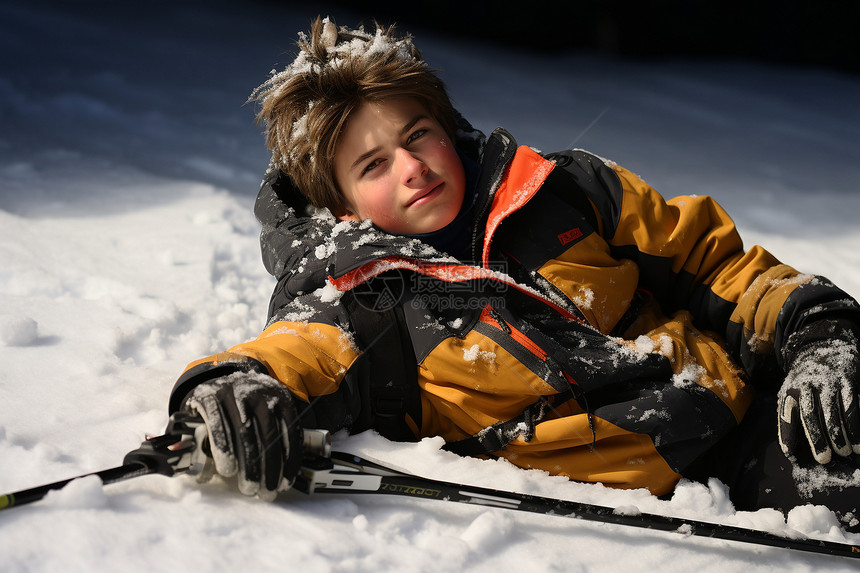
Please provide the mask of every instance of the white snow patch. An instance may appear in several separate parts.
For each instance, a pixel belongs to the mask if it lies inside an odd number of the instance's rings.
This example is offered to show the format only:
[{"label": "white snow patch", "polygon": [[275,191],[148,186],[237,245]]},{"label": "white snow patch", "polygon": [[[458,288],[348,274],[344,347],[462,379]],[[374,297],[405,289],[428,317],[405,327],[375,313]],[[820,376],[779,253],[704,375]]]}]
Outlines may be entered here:
[{"label": "white snow patch", "polygon": [[463,349],[463,359],[468,362],[474,362],[480,358],[482,360],[488,363],[494,362],[496,358],[496,354],[493,352],[480,350],[479,344],[474,344],[473,346]]},{"label": "white snow patch", "polygon": [[5,314],[0,314],[0,344],[7,346],[25,346],[34,343],[38,337],[38,325],[36,321],[28,316]]},{"label": "white snow patch", "polygon": [[326,280],[325,286],[318,290],[317,293],[322,303],[331,303],[339,301],[344,293],[338,290],[334,284],[330,280]]},{"label": "white snow patch", "polygon": [[102,508],[108,506],[108,499],[104,491],[104,484],[98,476],[93,475],[73,480],[61,489],[49,491],[44,499],[45,506],[66,509],[87,509]]}]

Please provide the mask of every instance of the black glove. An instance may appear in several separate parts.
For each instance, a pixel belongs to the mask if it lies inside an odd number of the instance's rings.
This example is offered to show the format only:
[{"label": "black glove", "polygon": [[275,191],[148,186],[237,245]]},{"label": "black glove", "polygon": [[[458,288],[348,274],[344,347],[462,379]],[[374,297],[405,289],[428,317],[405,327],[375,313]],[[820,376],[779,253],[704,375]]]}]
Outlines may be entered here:
[{"label": "black glove", "polygon": [[296,422],[297,417],[291,394],[283,384],[264,374],[242,372],[200,383],[185,400],[183,409],[200,415],[206,424],[209,444],[215,472],[225,477],[238,476],[238,486],[241,493],[270,501],[276,497],[278,491],[285,491],[291,487],[301,463],[302,430]]},{"label": "black glove", "polygon": [[788,341],[784,354],[789,369],[779,393],[778,414],[779,442],[786,456],[798,463],[810,462],[810,456],[819,464],[828,464],[835,454],[844,457],[860,452],[860,395],[860,351],[858,347],[857,326],[845,319],[828,319],[815,322],[792,334]]}]

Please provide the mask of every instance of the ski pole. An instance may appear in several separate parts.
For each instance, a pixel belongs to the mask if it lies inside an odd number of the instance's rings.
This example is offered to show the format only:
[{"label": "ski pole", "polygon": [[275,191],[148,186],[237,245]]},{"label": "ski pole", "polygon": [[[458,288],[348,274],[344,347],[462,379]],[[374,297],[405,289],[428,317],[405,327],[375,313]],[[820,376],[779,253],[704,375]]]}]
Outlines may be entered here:
[{"label": "ski pole", "polygon": [[[32,503],[44,498],[52,490],[61,489],[74,480],[93,475],[98,476],[104,485],[150,474],[158,474],[170,477],[180,474],[198,475],[210,468],[211,462],[206,426],[201,418],[192,414],[180,412],[171,415],[164,435],[147,438],[140,447],[126,454],[123,465],[62,480],[28,489],[0,495],[0,510]],[[301,429],[304,455],[314,459],[318,457],[327,458],[331,452],[330,434],[325,430]]]},{"label": "ski pole", "polygon": [[694,535],[849,558],[860,558],[860,545],[807,538],[790,538],[753,529],[654,514],[621,512],[609,507],[429,479],[400,471],[343,452],[332,452],[330,458],[307,459],[295,487],[306,493],[378,493],[425,499],[434,499],[574,518],[592,521]]},{"label": "ski pole", "polygon": [[90,473],[32,488],[11,493],[0,496],[0,510],[35,502],[45,497],[49,491],[60,489],[74,480],[93,475],[98,476],[105,485],[145,475],[156,474],[171,476],[181,473],[199,473],[205,464],[206,455],[203,448],[198,448],[196,444],[201,444],[205,433],[205,427],[201,419],[184,413],[177,413],[171,417],[164,435],[152,437],[143,442],[139,448],[127,454],[121,466]]},{"label": "ski pole", "polygon": [[[647,513],[618,512],[614,508],[430,479],[407,473],[347,453],[331,451],[328,431],[306,429],[303,436],[304,454],[303,464],[295,485],[296,489],[308,493],[378,493],[425,499],[434,499],[576,518],[585,520],[701,536],[849,558],[860,558],[860,545],[804,538],[790,538],[747,528]],[[181,473],[200,474],[208,464],[206,429],[201,418],[178,412],[171,417],[165,434],[147,439],[139,448],[127,454],[120,466],[0,496],[0,510],[35,502],[45,497],[50,490],[60,489],[75,479],[96,475],[106,484],[150,474],[173,476]]]}]

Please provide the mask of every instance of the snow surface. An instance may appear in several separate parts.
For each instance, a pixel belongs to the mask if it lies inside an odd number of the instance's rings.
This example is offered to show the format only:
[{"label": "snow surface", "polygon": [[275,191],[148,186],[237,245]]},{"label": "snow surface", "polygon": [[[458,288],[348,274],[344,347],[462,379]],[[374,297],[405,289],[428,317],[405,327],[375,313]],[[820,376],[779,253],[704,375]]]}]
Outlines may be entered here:
[{"label": "snow surface", "polygon": [[[0,412],[0,492],[5,493],[117,465],[145,436],[164,430],[168,392],[186,363],[255,336],[263,326],[272,281],[261,265],[252,203],[269,157],[251,108],[242,103],[273,66],[283,67],[296,36],[319,11],[351,25],[358,17],[308,2],[288,10],[257,3],[143,3],[131,16],[110,3],[87,3],[86,14],[76,14],[73,2],[50,9],[17,0],[0,4]],[[631,62],[581,55],[535,56],[411,30],[430,65],[442,69],[456,104],[481,130],[504,125],[522,142],[547,150],[576,145],[610,158],[643,176],[665,195],[712,194],[733,214],[748,244],[760,243],[802,271],[824,274],[855,296],[860,296],[860,107],[860,79],[820,70],[790,69],[726,61]],[[858,563],[791,551],[458,504],[377,496],[312,497],[290,491],[271,504],[245,498],[223,481],[200,486],[191,479],[148,476],[103,488],[96,478],[81,479],[39,503],[0,513],[0,569],[6,572],[35,571],[519,571],[855,571]],[[736,513],[720,485],[682,484],[671,501],[659,502],[641,491],[619,492],[494,462],[462,459],[440,451],[439,439],[397,445],[369,434],[335,438],[336,446],[435,478],[622,507],[622,511],[666,513],[778,531],[789,529],[829,540],[860,539],[840,532],[828,511],[805,506],[791,513],[788,524],[777,512]]]}]

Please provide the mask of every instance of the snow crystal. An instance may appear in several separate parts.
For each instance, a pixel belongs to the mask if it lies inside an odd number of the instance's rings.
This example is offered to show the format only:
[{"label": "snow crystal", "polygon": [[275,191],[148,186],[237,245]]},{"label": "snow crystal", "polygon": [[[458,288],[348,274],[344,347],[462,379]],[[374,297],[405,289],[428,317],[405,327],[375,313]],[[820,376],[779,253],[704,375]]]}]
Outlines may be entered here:
[{"label": "snow crystal", "polygon": [[672,358],[674,354],[674,346],[672,338],[664,334],[662,334],[654,338],[643,336],[638,337],[635,342],[637,347],[648,348],[647,353],[652,354],[659,354],[667,357]]},{"label": "snow crystal", "polygon": [[305,303],[294,300],[288,307],[288,311],[272,319],[281,320],[289,322],[302,323],[307,323],[311,318],[317,314],[317,310]]},{"label": "snow crystal", "polygon": [[834,488],[838,489],[848,487],[860,487],[860,469],[856,469],[851,473],[843,473],[841,474],[829,472],[824,466],[817,465],[812,467],[799,467],[795,466],[793,469],[793,476],[801,495],[808,496],[815,492]]},{"label": "snow crystal", "polygon": [[[349,31],[357,37],[335,44],[337,38],[333,25],[327,21],[321,39],[328,55],[324,63],[304,48],[300,49],[294,60],[281,71],[271,70],[269,79],[252,92],[249,99],[265,102],[268,98],[277,97],[293,78],[309,75],[323,75],[327,68],[336,69],[344,65],[348,61],[373,59],[379,55],[392,54],[401,61],[424,63],[413,55],[413,46],[410,38],[392,39],[383,35],[383,30],[379,29],[372,34],[366,32],[362,29]],[[306,34],[299,32],[299,40],[305,44],[310,44]],[[347,30],[344,26],[341,31]]]},{"label": "snow crystal", "polygon": [[327,279],[324,286],[313,293],[318,296],[321,302],[326,303],[334,303],[338,302],[344,293],[337,289],[338,288]]},{"label": "snow crystal", "polygon": [[318,208],[311,206],[312,211],[310,215],[311,218],[325,224],[332,225],[332,226],[336,224],[338,220],[334,216],[329,209],[325,208]]},{"label": "snow crystal", "polygon": [[[232,388],[233,393],[237,400],[241,402],[250,394],[257,391],[260,387],[279,388],[283,388],[283,383],[264,373],[252,371],[248,372],[235,372],[221,379]],[[210,392],[215,391],[209,388],[199,395],[204,395],[206,391]],[[206,387],[202,385],[197,387],[203,389]],[[195,397],[199,397],[198,393],[195,391]]]},{"label": "snow crystal", "polygon": [[331,227],[330,239],[333,239],[343,232],[348,230],[354,226],[356,226],[356,223],[352,221],[340,221]]},{"label": "snow crystal", "polygon": [[656,350],[657,346],[657,342],[653,339],[649,337],[644,335],[639,335],[635,340],[635,347],[640,350],[644,353],[652,353]]},{"label": "snow crystal", "polygon": [[369,232],[365,232],[355,241],[353,241],[351,245],[353,249],[357,249],[362,246],[366,244],[378,241],[382,238],[380,234]]},{"label": "snow crystal", "polygon": [[[302,140],[308,138],[308,122],[309,116],[314,107],[314,102],[309,102],[307,109],[303,115],[293,121],[289,135],[288,147],[291,151],[290,159],[296,162],[299,158],[297,152],[297,144]],[[314,155],[310,153],[310,160],[314,162]]]},{"label": "snow crystal", "polygon": [[496,354],[490,351],[481,351],[478,344],[475,344],[469,348],[463,348],[463,359],[468,362],[474,362],[480,358],[485,362],[492,363],[496,360]]},{"label": "snow crystal", "polygon": [[643,412],[639,418],[639,421],[645,421],[651,418],[657,418],[662,419],[667,421],[671,420],[671,415],[667,410],[648,409]]},{"label": "snow crystal", "polygon": [[315,248],[314,253],[317,259],[324,260],[329,258],[336,250],[336,245],[332,242],[328,242],[319,245]]},{"label": "snow crystal", "polygon": [[594,291],[588,288],[582,287],[579,292],[579,295],[573,297],[572,300],[579,308],[584,309],[591,309],[594,301],[595,296]]},{"label": "snow crystal", "polygon": [[644,335],[640,335],[635,341],[629,341],[618,338],[608,338],[605,344],[606,348],[612,353],[610,355],[614,364],[619,365],[623,362],[639,362],[647,359],[650,354],[659,354],[663,356],[672,357],[673,347],[671,339],[665,335],[658,336],[656,340]]},{"label": "snow crystal", "polygon": [[685,364],[681,371],[672,377],[673,385],[679,388],[688,388],[694,385],[706,374],[706,370],[701,366],[694,362],[692,356],[686,355],[690,358],[691,362]]},{"label": "snow crystal", "polygon": [[765,275],[761,275],[753,281],[747,289],[745,295],[759,291],[759,289],[774,289],[788,285],[794,285],[815,284],[818,280],[814,275],[800,273],[784,278],[769,278]]},{"label": "snow crystal", "polygon": [[265,337],[271,337],[276,336],[287,335],[298,336],[298,332],[294,328],[286,327],[281,327],[267,333]]},{"label": "snow crystal", "polygon": [[338,347],[340,351],[352,351],[358,353],[359,351],[359,347],[355,340],[353,333],[347,331],[342,328],[338,327],[340,336],[338,338]]},{"label": "snow crystal", "polygon": [[480,351],[478,343],[473,345],[473,346],[467,349],[463,349],[463,356],[464,360],[472,362],[476,360]]}]

